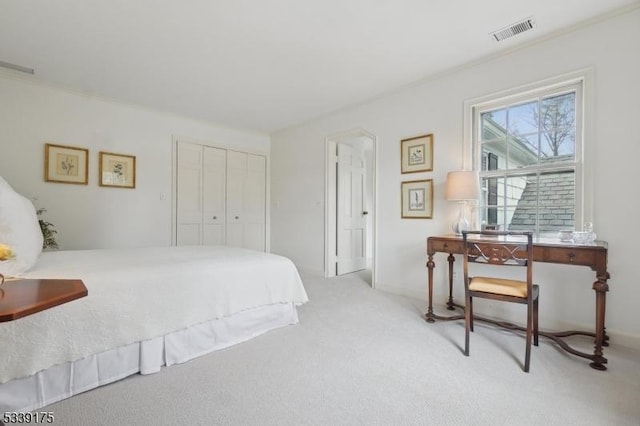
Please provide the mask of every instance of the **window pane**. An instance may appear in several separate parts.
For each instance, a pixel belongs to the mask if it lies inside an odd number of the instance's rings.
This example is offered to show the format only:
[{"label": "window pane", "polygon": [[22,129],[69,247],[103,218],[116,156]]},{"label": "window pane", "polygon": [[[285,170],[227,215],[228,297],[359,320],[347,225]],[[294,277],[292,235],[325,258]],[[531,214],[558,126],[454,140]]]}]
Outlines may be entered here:
[{"label": "window pane", "polygon": [[504,138],[506,133],[506,109],[502,109],[489,112],[481,113],[481,140],[490,140],[500,138]]},{"label": "window pane", "polygon": [[[556,232],[560,230],[573,229],[575,228],[575,223],[573,210],[574,210],[573,206],[567,206],[567,210],[571,210],[571,214],[547,212],[540,211],[539,230],[541,232]],[[569,216],[573,219],[563,219],[560,217],[569,217]]]},{"label": "window pane", "polygon": [[506,197],[505,204],[508,206],[512,206],[531,205],[536,206],[536,197],[537,189],[535,183],[535,176],[518,176],[516,177],[509,177],[506,181]]},{"label": "window pane", "polygon": [[480,209],[480,220],[482,225],[499,226],[497,229],[503,229],[504,219],[504,208],[498,207],[486,207]]},{"label": "window pane", "polygon": [[506,209],[503,207],[487,207],[481,210],[481,225],[484,226],[489,225],[492,229],[501,230],[505,230],[506,218]]},{"label": "window pane", "polygon": [[564,172],[545,173],[540,175],[540,189],[539,193],[541,206],[542,205],[548,206],[556,204],[568,204],[573,205],[575,200],[575,174],[573,170]]},{"label": "window pane", "polygon": [[575,225],[575,173],[572,169],[572,171],[541,174],[539,180],[539,227],[540,231],[556,231],[562,229],[573,229]]},{"label": "window pane", "polygon": [[533,133],[538,131],[538,124],[536,119],[537,113],[537,101],[529,102],[508,108],[508,130],[509,134],[518,135]]},{"label": "window pane", "polygon": [[541,131],[552,131],[556,129],[567,128],[571,128],[575,127],[575,92],[545,98],[541,101],[540,108],[539,117],[536,117],[536,122],[539,122]]},{"label": "window pane", "polygon": [[545,161],[560,161],[567,160],[567,156],[571,160],[573,160],[575,153],[575,128],[565,128],[563,129],[559,129],[549,132],[543,132],[540,137],[541,157],[548,159]]},{"label": "window pane", "polygon": [[509,169],[515,169],[527,166],[538,164],[538,134],[536,134],[520,137],[509,137]]},{"label": "window pane", "polygon": [[484,178],[481,180],[482,196],[480,203],[480,223],[493,225],[498,224],[498,210],[496,207],[499,202],[498,190],[500,186],[500,192],[504,193],[504,179],[495,177],[493,178]]},{"label": "window pane", "polygon": [[504,141],[497,141],[493,142],[482,143],[482,156],[483,160],[482,169],[483,171],[490,170],[501,170],[505,168],[506,164],[505,160],[506,156],[506,145]]},{"label": "window pane", "polygon": [[568,171],[548,173],[542,173],[540,176],[540,204],[557,204],[561,203],[568,204],[573,204],[575,198],[576,178],[574,170],[568,170]]},{"label": "window pane", "polygon": [[485,206],[494,206],[517,205],[523,192],[523,188],[526,187],[526,178],[519,177],[517,178],[511,177],[506,179],[502,177],[494,177],[490,178],[483,178],[481,185],[483,189],[484,197],[481,203]]},{"label": "window pane", "polygon": [[519,207],[512,207],[507,209],[507,214],[509,218],[508,227],[509,230],[528,230],[535,231],[536,227],[537,211],[535,207],[517,206]]}]

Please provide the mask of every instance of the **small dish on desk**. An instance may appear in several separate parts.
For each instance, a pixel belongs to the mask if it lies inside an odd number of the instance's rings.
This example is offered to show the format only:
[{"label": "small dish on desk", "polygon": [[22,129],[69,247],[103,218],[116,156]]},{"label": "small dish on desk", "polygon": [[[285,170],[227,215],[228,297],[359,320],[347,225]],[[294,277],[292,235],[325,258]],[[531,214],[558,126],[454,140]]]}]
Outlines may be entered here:
[{"label": "small dish on desk", "polygon": [[561,230],[559,231],[558,232],[558,236],[561,242],[569,242],[573,241],[573,234],[574,234],[573,230]]}]

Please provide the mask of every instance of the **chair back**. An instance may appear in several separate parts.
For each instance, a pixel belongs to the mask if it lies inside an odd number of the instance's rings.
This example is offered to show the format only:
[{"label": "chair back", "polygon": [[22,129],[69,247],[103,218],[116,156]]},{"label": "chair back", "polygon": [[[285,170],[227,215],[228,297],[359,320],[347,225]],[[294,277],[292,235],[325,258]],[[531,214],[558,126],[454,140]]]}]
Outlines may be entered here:
[{"label": "chair back", "polygon": [[531,294],[532,286],[533,246],[533,231],[490,231],[463,231],[464,255],[463,259],[464,277],[465,286],[469,283],[468,263],[481,263],[491,265],[527,267],[526,276],[528,294]]}]

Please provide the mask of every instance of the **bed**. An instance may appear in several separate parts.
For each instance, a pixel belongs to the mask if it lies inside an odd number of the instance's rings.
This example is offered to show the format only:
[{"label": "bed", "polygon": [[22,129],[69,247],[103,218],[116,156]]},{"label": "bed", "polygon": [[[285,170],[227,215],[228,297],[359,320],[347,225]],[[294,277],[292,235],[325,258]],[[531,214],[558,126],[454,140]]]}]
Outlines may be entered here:
[{"label": "bed", "polygon": [[16,262],[24,260],[25,251],[19,247],[26,237],[22,231],[20,242],[8,230],[2,191],[6,192],[6,182],[0,182],[0,244],[12,247],[16,255],[0,263],[0,273],[27,278],[81,278],[88,290],[88,296],[11,322],[0,323],[0,412],[34,410],[71,396],[121,379],[135,373],[150,374],[160,371],[161,367],[189,361],[194,358],[250,339],[271,330],[298,322],[296,307],[309,300],[295,266],[289,259],[276,255],[237,248],[216,246],[162,247],[127,249],[60,251],[38,253],[32,264],[25,271],[23,265],[16,266]]}]

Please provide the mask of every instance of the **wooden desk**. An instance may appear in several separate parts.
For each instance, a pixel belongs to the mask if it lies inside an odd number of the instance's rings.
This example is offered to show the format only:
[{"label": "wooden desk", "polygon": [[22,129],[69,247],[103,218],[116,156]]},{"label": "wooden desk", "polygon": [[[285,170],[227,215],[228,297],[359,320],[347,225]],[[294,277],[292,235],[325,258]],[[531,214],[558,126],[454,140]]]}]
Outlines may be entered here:
[{"label": "wooden desk", "polygon": [[19,279],[21,280],[6,281],[0,289],[0,323],[14,320],[87,296],[88,292],[83,282],[76,279]]},{"label": "wooden desk", "polygon": [[[596,274],[596,279],[592,287],[595,292],[596,300],[595,333],[572,330],[554,333],[540,331],[539,335],[545,336],[553,340],[563,349],[572,354],[591,360],[590,366],[595,369],[606,370],[607,359],[603,355],[603,346],[608,346],[608,338],[605,327],[606,293],[609,289],[607,281],[610,277],[607,268],[607,261],[608,247],[605,241],[597,241],[588,245],[579,245],[561,242],[557,239],[551,239],[535,238],[534,243],[533,255],[534,261],[539,262],[586,266],[591,268]],[[465,308],[455,303],[452,298],[453,286],[453,272],[454,254],[463,254],[464,250],[462,238],[454,235],[427,237],[428,298],[428,309],[426,315],[426,321],[432,323],[436,320],[452,320],[463,319],[465,315],[440,316],[433,313],[432,299],[433,295],[433,269],[435,265],[433,257],[436,252],[448,253],[449,272],[449,296],[446,309]],[[595,337],[595,344],[593,354],[578,351],[570,347],[562,338],[573,335],[583,335]],[[510,324],[506,324],[480,317],[474,316],[478,320],[490,322],[511,328],[523,330],[523,328]]]}]

